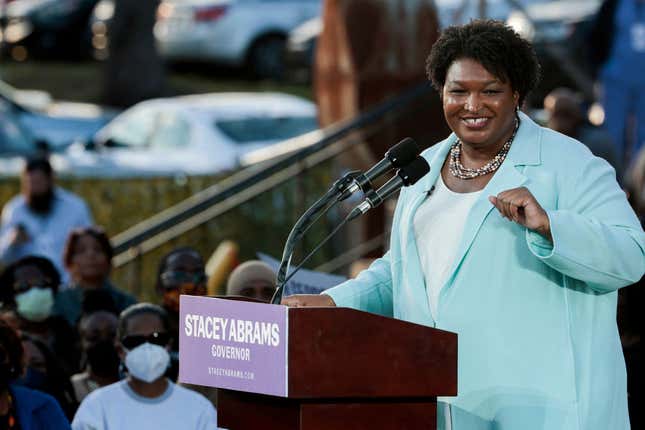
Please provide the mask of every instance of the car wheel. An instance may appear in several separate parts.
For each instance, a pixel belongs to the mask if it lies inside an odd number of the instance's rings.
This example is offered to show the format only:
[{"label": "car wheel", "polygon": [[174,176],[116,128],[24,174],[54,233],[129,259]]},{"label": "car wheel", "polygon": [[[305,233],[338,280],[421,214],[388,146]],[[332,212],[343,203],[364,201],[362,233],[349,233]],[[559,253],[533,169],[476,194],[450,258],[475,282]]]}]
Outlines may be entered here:
[{"label": "car wheel", "polygon": [[255,77],[263,79],[265,78],[282,79],[284,72],[284,53],[286,42],[284,37],[276,36],[271,36],[260,39],[256,42],[251,49],[249,57],[249,62],[250,71]]}]

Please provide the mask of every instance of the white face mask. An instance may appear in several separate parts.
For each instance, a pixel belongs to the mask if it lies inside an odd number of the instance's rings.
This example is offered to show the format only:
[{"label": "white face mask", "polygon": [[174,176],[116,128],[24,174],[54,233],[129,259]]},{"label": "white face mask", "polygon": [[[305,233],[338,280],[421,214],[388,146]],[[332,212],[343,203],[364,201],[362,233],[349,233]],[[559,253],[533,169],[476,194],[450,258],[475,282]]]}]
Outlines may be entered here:
[{"label": "white face mask", "polygon": [[40,322],[45,320],[51,315],[54,301],[53,291],[49,288],[32,287],[27,291],[16,295],[15,299],[17,306],[17,313],[29,321]]},{"label": "white face mask", "polygon": [[166,348],[146,342],[138,346],[127,352],[125,359],[125,365],[132,376],[147,383],[153,382],[164,374],[170,362],[170,357]]}]

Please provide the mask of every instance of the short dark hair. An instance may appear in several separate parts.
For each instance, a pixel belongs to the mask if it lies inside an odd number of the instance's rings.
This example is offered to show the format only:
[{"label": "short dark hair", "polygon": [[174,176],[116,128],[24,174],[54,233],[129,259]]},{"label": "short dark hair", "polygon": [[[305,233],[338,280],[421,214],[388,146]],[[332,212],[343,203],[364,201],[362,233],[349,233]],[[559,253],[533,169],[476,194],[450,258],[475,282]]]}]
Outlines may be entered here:
[{"label": "short dark hair", "polygon": [[53,170],[51,165],[47,157],[41,156],[34,156],[26,159],[25,164],[24,171],[27,172],[40,171],[44,173],[50,177],[53,175]]},{"label": "short dark hair", "polygon": [[75,253],[76,245],[80,238],[87,235],[93,237],[99,244],[103,252],[110,262],[112,260],[114,251],[107,235],[103,228],[96,226],[85,227],[77,228],[71,231],[67,239],[63,254],[63,259],[65,266],[69,267],[70,266]]},{"label": "short dark hair", "polygon": [[426,71],[435,88],[440,92],[444,86],[448,69],[455,60],[467,58],[477,61],[488,71],[503,82],[509,82],[512,89],[519,93],[519,101],[520,107],[527,96],[538,84],[540,77],[540,65],[534,50],[530,43],[524,39],[510,27],[499,21],[489,20],[475,20],[463,26],[452,26],[445,29],[433,46],[426,62]]},{"label": "short dark hair", "polygon": [[24,350],[18,333],[8,324],[3,320],[0,319],[0,346],[6,355],[8,370],[8,374],[11,381],[19,377],[23,371],[23,360]]},{"label": "short dark hair", "polygon": [[182,246],[174,249],[169,252],[162,257],[159,264],[157,272],[156,283],[156,288],[159,293],[163,292],[163,288],[161,280],[161,276],[166,270],[168,266],[170,259],[175,256],[181,254],[191,254],[195,256],[204,266],[205,264],[204,260],[200,252],[195,249],[191,247],[186,246]]},{"label": "short dark hair", "polygon": [[99,311],[103,311],[111,313],[118,317],[119,313],[113,297],[109,290],[104,288],[94,288],[92,289],[84,289],[82,296],[81,307],[81,315],[83,316],[91,314]]},{"label": "short dark hair", "polygon": [[48,259],[44,257],[31,255],[22,258],[7,266],[0,276],[0,301],[7,303],[13,303],[14,297],[13,285],[15,281],[15,273],[19,268],[27,266],[35,266],[47,277],[51,279],[52,283],[52,290],[55,295],[57,293],[61,280],[60,274],[52,262]]},{"label": "short dark hair", "polygon": [[167,312],[160,306],[150,303],[144,303],[146,302],[132,305],[122,311],[119,317],[117,332],[117,339],[122,339],[127,332],[128,327],[127,326],[128,322],[133,318],[140,315],[149,314],[157,316],[162,323],[165,331],[172,335],[171,331],[169,318]]}]

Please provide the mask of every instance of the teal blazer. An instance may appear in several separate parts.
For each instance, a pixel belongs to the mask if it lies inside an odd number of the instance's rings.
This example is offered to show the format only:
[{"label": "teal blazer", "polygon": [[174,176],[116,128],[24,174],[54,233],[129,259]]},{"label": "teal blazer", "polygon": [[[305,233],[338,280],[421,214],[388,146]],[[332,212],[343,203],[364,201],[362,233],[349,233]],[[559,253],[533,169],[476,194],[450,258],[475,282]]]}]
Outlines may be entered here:
[{"label": "teal blazer", "polygon": [[[536,124],[521,113],[521,124],[507,157],[470,211],[448,280],[440,291],[437,314],[431,314],[413,230],[414,215],[436,181],[455,135],[422,152],[432,167],[429,174],[401,192],[394,217],[389,251],[356,278],[326,291],[339,306],[346,306],[458,333],[458,396],[439,399],[450,404],[452,430],[620,430],[629,428],[626,392],[626,372],[616,323],[617,289],[639,281],[645,270],[645,233],[616,181],[614,171],[605,160],[595,157],[582,143]],[[503,218],[487,199],[492,195],[521,186],[528,188],[547,212],[551,225],[553,244],[536,233]]]}]

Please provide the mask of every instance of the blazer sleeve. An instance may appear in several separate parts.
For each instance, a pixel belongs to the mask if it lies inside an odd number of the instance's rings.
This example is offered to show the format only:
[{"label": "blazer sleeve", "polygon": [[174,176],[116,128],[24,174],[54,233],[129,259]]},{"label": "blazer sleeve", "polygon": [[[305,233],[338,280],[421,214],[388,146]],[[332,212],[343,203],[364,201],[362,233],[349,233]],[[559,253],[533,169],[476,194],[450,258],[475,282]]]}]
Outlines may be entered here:
[{"label": "blazer sleeve", "polygon": [[559,207],[555,210],[546,210],[550,221],[553,243],[533,231],[526,230],[526,239],[531,252],[549,266],[567,276],[583,281],[592,289],[601,293],[610,292],[638,281],[645,271],[645,235],[638,219],[629,205],[625,194],[616,183],[614,170],[603,160],[593,157],[585,161],[582,168],[574,167],[570,169],[576,176],[567,180],[559,197]]},{"label": "blazer sleeve", "polygon": [[353,308],[386,316],[393,316],[392,285],[392,277],[390,263],[390,252],[388,251],[384,256],[374,261],[369,268],[363,271],[354,279],[345,282],[322,293],[331,296],[337,306]]}]

